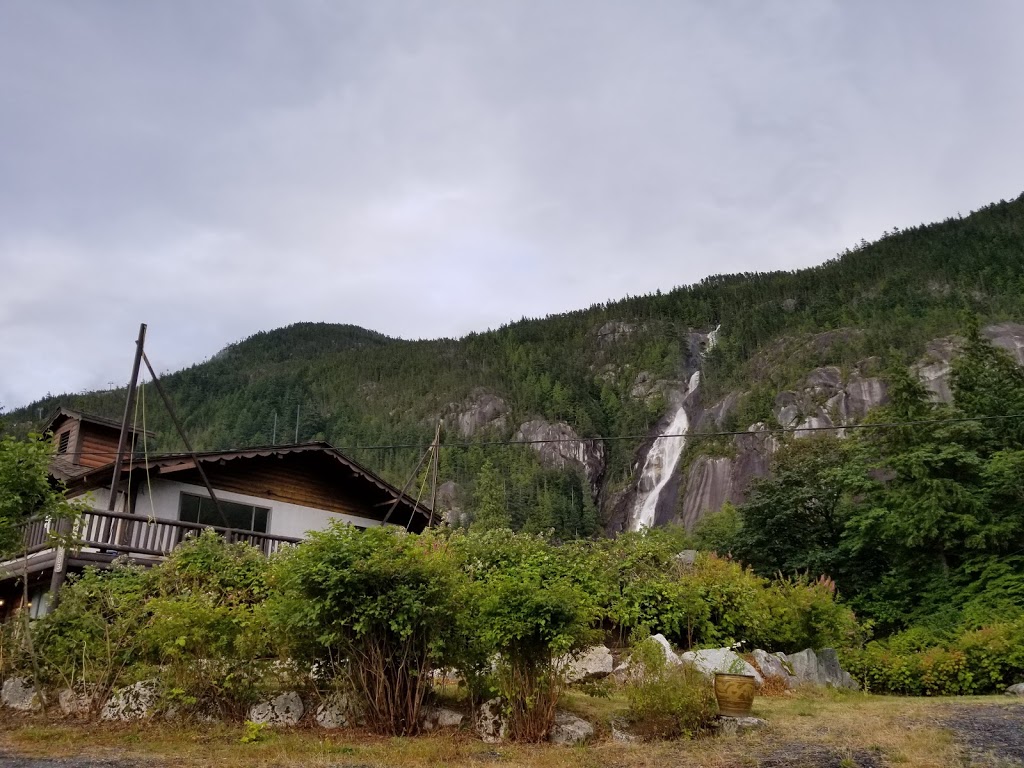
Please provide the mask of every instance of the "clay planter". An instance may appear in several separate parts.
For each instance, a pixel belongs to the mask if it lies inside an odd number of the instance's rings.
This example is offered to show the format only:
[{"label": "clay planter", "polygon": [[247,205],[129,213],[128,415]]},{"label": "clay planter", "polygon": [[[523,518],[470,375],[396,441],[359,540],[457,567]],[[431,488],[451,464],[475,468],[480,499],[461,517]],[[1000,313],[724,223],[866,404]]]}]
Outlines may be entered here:
[{"label": "clay planter", "polygon": [[720,714],[729,717],[750,717],[754,697],[756,692],[756,677],[749,675],[716,673],[714,677],[714,690]]}]

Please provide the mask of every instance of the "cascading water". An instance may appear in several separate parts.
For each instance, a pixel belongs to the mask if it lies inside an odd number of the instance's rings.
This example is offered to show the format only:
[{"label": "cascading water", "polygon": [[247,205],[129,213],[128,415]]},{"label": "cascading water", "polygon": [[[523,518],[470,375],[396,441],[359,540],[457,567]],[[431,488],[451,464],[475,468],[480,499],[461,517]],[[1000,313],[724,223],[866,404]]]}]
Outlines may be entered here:
[{"label": "cascading water", "polygon": [[[700,371],[696,371],[690,378],[686,393],[667,427],[654,441],[646,457],[637,488],[637,495],[629,526],[631,530],[636,531],[653,526],[661,493],[670,480],[686,445],[686,436],[689,426],[689,419],[686,409],[686,402],[700,387]],[[716,344],[720,325],[708,334],[705,351],[710,350]]]}]

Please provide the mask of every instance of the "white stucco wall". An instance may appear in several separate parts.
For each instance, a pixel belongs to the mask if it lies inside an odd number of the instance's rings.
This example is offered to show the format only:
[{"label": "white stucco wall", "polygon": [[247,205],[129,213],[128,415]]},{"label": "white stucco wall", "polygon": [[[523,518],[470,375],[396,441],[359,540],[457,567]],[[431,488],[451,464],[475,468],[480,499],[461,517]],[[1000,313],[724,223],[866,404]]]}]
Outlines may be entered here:
[{"label": "white stucco wall", "polygon": [[[332,521],[339,520],[366,528],[379,526],[381,521],[333,512],[284,502],[215,489],[218,499],[240,502],[270,509],[268,531],[271,535],[302,538],[310,531],[326,529]],[[185,492],[204,497],[209,495],[204,487],[155,477],[152,481],[152,498],[146,485],[141,486],[136,503],[136,514],[140,516],[153,516],[161,519],[178,520],[180,493]],[[105,509],[110,494],[107,489],[92,491],[86,497],[91,505],[99,509]]]}]

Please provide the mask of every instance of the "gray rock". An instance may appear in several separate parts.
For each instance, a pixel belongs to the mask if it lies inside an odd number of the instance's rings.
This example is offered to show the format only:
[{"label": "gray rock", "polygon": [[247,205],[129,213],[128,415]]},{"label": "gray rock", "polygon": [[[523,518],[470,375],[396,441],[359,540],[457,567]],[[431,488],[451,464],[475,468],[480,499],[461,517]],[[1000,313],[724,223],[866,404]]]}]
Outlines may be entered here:
[{"label": "gray rock", "polygon": [[504,702],[499,698],[495,698],[481,704],[476,714],[475,729],[478,734],[485,743],[498,743],[506,739],[508,725],[504,710]]},{"label": "gray rock", "polygon": [[841,668],[836,651],[832,649],[823,649],[817,653],[811,649],[806,649],[798,653],[786,655],[785,660],[791,665],[797,684],[802,685],[841,688],[855,690],[860,687],[847,672]]},{"label": "gray rock", "polygon": [[134,721],[148,718],[153,715],[159,698],[160,688],[158,681],[154,679],[149,679],[115,690],[105,704],[101,712],[101,719],[115,721]]},{"label": "gray rock", "polygon": [[698,552],[693,549],[686,549],[676,554],[674,559],[684,567],[689,567],[695,565]]},{"label": "gray rock", "polygon": [[569,745],[584,743],[594,736],[594,728],[592,724],[583,719],[564,711],[556,711],[555,720],[547,738],[552,744]]},{"label": "gray rock", "polygon": [[651,636],[651,639],[661,647],[665,655],[666,663],[670,665],[678,665],[682,663],[680,657],[676,654],[671,645],[664,635],[659,633]]},{"label": "gray rock", "polygon": [[[359,708],[357,703],[353,697],[346,693],[340,692],[334,692],[327,696],[316,709],[315,720],[320,727],[327,729],[336,729],[348,727],[357,724],[361,719]],[[301,710],[296,721],[301,717]]]},{"label": "gray rock", "polygon": [[987,326],[982,329],[982,335],[989,339],[993,345],[1004,349],[1014,358],[1018,365],[1024,366],[1024,325],[1019,323],[1007,322]]},{"label": "gray rock", "polygon": [[563,422],[553,423],[538,419],[523,423],[513,438],[514,442],[530,442],[529,447],[538,453],[541,461],[546,467],[556,469],[574,468],[583,471],[594,493],[599,489],[605,466],[604,446],[601,441],[590,439],[581,439],[571,426]]},{"label": "gray rock", "polygon": [[1017,683],[1019,684],[1012,685],[1007,688],[1004,695],[1013,696],[1024,697],[1024,683]]},{"label": "gray rock", "polygon": [[41,700],[31,681],[24,677],[10,677],[4,681],[0,694],[0,699],[5,707],[20,711],[36,711],[42,708]]},{"label": "gray rock", "polygon": [[636,325],[621,321],[609,321],[604,324],[597,330],[596,334],[602,343],[613,343],[622,339],[626,338],[637,330]]},{"label": "gray rock", "polygon": [[563,658],[559,666],[564,669],[565,678],[567,682],[576,682],[590,678],[599,678],[611,674],[614,668],[614,661],[610,650],[604,645],[591,647],[575,658]]},{"label": "gray rock", "polygon": [[255,723],[276,726],[291,726],[297,724],[304,714],[305,709],[299,694],[294,691],[283,692],[270,700],[251,706],[247,719]]},{"label": "gray rock", "polygon": [[752,717],[729,717],[720,715],[712,727],[719,736],[736,736],[751,731],[763,729],[768,726],[768,722],[760,718]]},{"label": "gray rock", "polygon": [[461,728],[465,718],[464,714],[448,708],[430,706],[424,708],[422,718],[422,726],[425,731],[431,731],[439,729],[452,728]]},{"label": "gray rock", "polygon": [[756,679],[758,687],[763,684],[763,677],[754,667],[729,648],[719,648],[687,652],[682,655],[682,662],[704,675],[710,677],[717,673],[750,675]]},{"label": "gray rock", "polygon": [[463,403],[450,403],[442,420],[446,429],[457,433],[460,437],[469,438],[486,429],[493,430],[502,430],[506,428],[506,416],[508,409],[504,400],[482,389],[475,389]]},{"label": "gray rock", "polygon": [[622,743],[636,743],[641,741],[640,737],[628,730],[628,724],[623,718],[613,718],[610,722],[612,741]]},{"label": "gray rock", "polygon": [[772,677],[780,679],[784,681],[787,689],[795,687],[796,681],[785,663],[783,654],[772,654],[760,649],[756,649],[753,653],[754,659],[762,674],[766,678]]},{"label": "gray rock", "polygon": [[69,688],[63,688],[58,694],[58,706],[62,714],[66,716],[83,716],[90,713],[92,705],[92,698],[89,694]]}]

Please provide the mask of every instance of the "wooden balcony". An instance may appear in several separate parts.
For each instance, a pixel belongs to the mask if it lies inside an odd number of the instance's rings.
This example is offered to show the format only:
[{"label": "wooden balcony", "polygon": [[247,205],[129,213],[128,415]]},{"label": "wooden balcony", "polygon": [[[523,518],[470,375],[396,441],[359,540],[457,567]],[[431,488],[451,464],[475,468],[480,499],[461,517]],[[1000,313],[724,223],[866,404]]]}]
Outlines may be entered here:
[{"label": "wooden balcony", "polygon": [[[98,510],[87,510],[74,524],[74,533],[67,551],[68,564],[72,567],[91,565],[105,567],[120,556],[141,564],[151,565],[160,561],[189,537],[198,536],[203,530],[213,530],[229,543],[244,542],[256,547],[268,556],[288,545],[298,543],[299,539],[243,530]],[[35,519],[24,524],[24,551],[16,557],[0,564],[0,579],[38,572],[52,567],[56,558],[55,525],[51,520]]]}]

